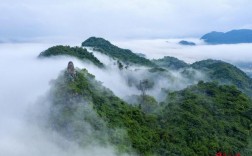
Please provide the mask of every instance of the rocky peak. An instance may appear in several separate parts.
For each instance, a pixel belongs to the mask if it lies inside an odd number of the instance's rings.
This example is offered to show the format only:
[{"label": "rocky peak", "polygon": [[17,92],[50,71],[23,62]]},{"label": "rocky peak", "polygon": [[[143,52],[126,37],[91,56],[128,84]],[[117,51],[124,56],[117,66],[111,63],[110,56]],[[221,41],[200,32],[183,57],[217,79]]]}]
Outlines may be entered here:
[{"label": "rocky peak", "polygon": [[73,78],[76,76],[76,73],[73,62],[71,61],[68,62],[67,70],[67,74]]}]

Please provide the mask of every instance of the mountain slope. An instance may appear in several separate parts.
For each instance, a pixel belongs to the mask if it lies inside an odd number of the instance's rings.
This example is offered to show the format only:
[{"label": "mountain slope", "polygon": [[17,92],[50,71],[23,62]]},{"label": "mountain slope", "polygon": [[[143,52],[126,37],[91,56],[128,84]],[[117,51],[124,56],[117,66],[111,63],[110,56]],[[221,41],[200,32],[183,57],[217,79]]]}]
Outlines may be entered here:
[{"label": "mountain slope", "polygon": [[250,62],[234,62],[232,63],[243,71],[249,76],[252,78],[252,69],[251,71],[252,67],[252,63]]},{"label": "mountain slope", "polygon": [[80,47],[74,47],[66,46],[58,45],[60,46],[56,46],[49,48],[46,50],[40,53],[39,57],[41,58],[44,57],[49,57],[53,56],[66,55],[75,57],[81,60],[86,60],[90,61],[99,67],[103,67],[103,65],[93,54],[88,52],[87,50]]},{"label": "mountain slope", "polygon": [[[251,119],[244,114],[251,109],[251,103],[250,99],[232,86],[219,86],[213,83],[206,83],[200,82],[197,86],[193,86],[178,92],[170,93],[167,99],[163,104],[165,107],[160,115],[160,119],[163,131],[162,135],[163,137],[161,144],[164,149],[169,149],[169,153],[162,153],[162,155],[172,155],[172,153],[176,153],[178,155],[194,156],[195,155],[214,155],[218,152],[227,153],[229,154],[246,153],[246,148],[248,145],[248,139],[251,137],[250,130]],[[247,156],[251,155],[251,153],[245,155]]]},{"label": "mountain slope", "polygon": [[[186,156],[215,155],[218,151],[235,153],[243,151],[248,145],[248,141],[250,130],[251,118],[245,114],[251,110],[251,101],[247,96],[232,86],[219,86],[213,83],[206,83],[200,82],[199,84],[180,91],[168,94],[167,100],[162,103],[158,106],[156,114],[145,114],[139,107],[130,105],[118,98],[108,89],[102,86],[100,82],[96,81],[94,76],[88,73],[84,68],[83,70],[77,70],[74,79],[70,78],[66,71],[55,81],[50,93],[52,104],[50,116],[51,125],[63,135],[75,141],[78,140],[79,145],[86,145],[91,139],[96,139],[103,145],[106,139],[111,144],[117,147],[119,151],[129,153],[133,149],[140,155],[182,155]],[[88,131],[84,128],[87,123],[92,127],[92,130],[95,135],[90,138],[84,137]],[[92,117],[89,111],[95,111],[98,117]],[[90,106],[93,110],[85,111],[85,106]],[[103,137],[108,135],[108,139]]]},{"label": "mountain slope", "polygon": [[[100,140],[104,140],[103,136],[108,136],[108,142],[118,148],[120,152],[129,152],[132,148],[139,153],[146,155],[153,153],[156,148],[156,144],[159,140],[159,136],[156,132],[158,128],[156,117],[143,113],[139,108],[126,103],[117,97],[108,89],[102,86],[100,82],[96,81],[94,76],[88,73],[86,69],[76,71],[76,76],[73,81],[67,77],[69,77],[67,73],[61,75],[55,82],[52,90],[50,94],[53,102],[51,116],[50,120],[52,125],[61,132],[64,136],[68,136],[69,133],[74,136],[71,140],[79,140],[85,133],[84,129],[78,124],[82,121],[88,122],[97,134],[103,133],[100,135],[96,135],[96,139]],[[85,105],[89,105],[95,111],[102,122],[95,118],[86,117],[86,111],[79,111],[84,109]],[[87,138],[79,141],[81,145],[86,143]],[[76,108],[75,103],[82,103]],[[104,128],[104,124],[107,126],[107,128]],[[71,127],[71,131],[69,131],[69,127]],[[80,118],[80,121],[75,121]],[[120,129],[124,129],[121,132]]]},{"label": "mountain slope", "polygon": [[166,56],[160,59],[156,59],[152,60],[154,63],[161,67],[172,69],[178,69],[188,67],[189,65],[183,61],[176,58],[174,57]]},{"label": "mountain slope", "polygon": [[108,41],[102,38],[90,37],[82,43],[82,46],[87,47],[93,47],[94,49],[95,50],[105,54],[113,58],[115,58],[125,62],[126,63],[130,63],[142,65],[147,66],[154,66],[156,65],[149,60],[138,55],[127,49],[122,49],[112,44]]},{"label": "mountain slope", "polygon": [[234,85],[238,88],[242,90],[242,91],[250,96],[252,96],[252,79],[241,70],[238,68],[228,63],[222,61],[207,59],[209,60],[205,60],[193,63],[191,66],[192,67],[195,69],[200,70],[203,72],[207,73],[207,74],[211,80],[219,82],[223,84]]},{"label": "mountain slope", "polygon": [[221,32],[213,32],[206,34],[200,38],[202,39],[206,42],[210,44],[229,44],[246,43],[252,43],[252,30],[246,29],[242,29],[238,30],[233,30],[225,33]]}]

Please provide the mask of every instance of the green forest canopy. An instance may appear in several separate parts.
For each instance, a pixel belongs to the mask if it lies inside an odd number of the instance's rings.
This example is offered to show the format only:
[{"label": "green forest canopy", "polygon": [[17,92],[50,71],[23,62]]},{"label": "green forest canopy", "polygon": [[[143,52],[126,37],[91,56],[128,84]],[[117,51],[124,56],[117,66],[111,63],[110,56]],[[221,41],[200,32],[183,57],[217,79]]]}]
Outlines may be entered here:
[{"label": "green forest canopy", "polygon": [[[90,74],[85,69],[78,72],[74,81],[69,81],[66,76],[59,77],[55,84],[56,87],[52,93],[54,103],[53,108],[61,104],[65,110],[59,113],[61,117],[52,115],[54,123],[58,129],[64,129],[67,124],[63,119],[74,118],[74,113],[75,109],[71,107],[71,102],[67,99],[71,99],[77,95],[90,102],[89,103],[97,113],[101,119],[105,121],[109,129],[122,128],[127,132],[128,136],[126,140],[130,140],[131,144],[127,144],[123,141],[118,142],[117,136],[110,135],[110,142],[119,148],[121,152],[129,152],[132,148],[137,151],[140,155],[183,155],[187,156],[204,155],[213,155],[219,151],[230,153],[235,153],[239,152],[248,153],[246,149],[249,144],[248,140],[251,135],[251,131],[250,127],[252,120],[246,113],[251,110],[251,100],[244,94],[233,86],[221,85],[214,83],[209,83],[199,82],[199,84],[187,88],[181,91],[170,93],[167,96],[167,100],[161,103],[156,113],[145,113],[137,106],[130,105],[114,95],[110,90],[104,87],[100,83],[96,81],[94,76]],[[95,125],[90,120],[90,125]],[[79,112],[79,115],[85,115]]]},{"label": "green forest canopy", "polygon": [[78,59],[83,60],[87,60],[93,63],[99,67],[103,67],[104,66],[93,54],[89,52],[85,49],[80,47],[76,47],[64,46],[60,45],[58,46],[54,46],[40,53],[39,57],[48,57],[52,56],[67,55],[78,58]]},{"label": "green forest canopy", "polygon": [[130,63],[147,66],[151,66],[151,67],[155,66],[155,64],[149,60],[143,57],[141,57],[131,51],[127,49],[123,49],[116,46],[112,44],[108,41],[102,38],[92,37],[89,38],[83,42],[82,41],[82,46],[91,47],[95,48],[93,49],[95,50],[105,54],[113,58],[119,59],[120,60],[126,63]]}]

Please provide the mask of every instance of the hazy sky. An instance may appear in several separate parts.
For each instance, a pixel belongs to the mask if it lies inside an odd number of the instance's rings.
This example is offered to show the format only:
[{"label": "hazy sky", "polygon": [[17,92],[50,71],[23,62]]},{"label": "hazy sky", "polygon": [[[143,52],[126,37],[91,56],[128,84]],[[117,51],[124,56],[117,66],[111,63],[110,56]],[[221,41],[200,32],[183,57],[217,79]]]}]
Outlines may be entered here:
[{"label": "hazy sky", "polygon": [[135,38],[162,38],[185,37],[197,37],[212,30],[225,31],[232,29],[247,28],[252,28],[252,15],[251,17],[252,4],[252,0],[123,0],[125,1],[117,0],[35,0],[1,0],[0,5],[0,39],[18,39],[51,38],[72,38],[79,37],[86,38],[90,36],[99,36],[111,39],[120,38],[120,39]]}]

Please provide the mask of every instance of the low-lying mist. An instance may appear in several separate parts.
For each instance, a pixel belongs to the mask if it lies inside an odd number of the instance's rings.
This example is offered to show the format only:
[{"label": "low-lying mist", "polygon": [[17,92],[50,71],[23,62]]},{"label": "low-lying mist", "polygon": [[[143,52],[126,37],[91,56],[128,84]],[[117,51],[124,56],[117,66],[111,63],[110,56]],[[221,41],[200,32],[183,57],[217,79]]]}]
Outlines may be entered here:
[{"label": "low-lying mist", "polygon": [[[187,76],[183,74],[185,72],[184,69],[180,70],[171,70],[167,69],[166,71],[152,71],[152,68],[134,65],[129,65],[128,67],[121,70],[118,67],[117,60],[114,59],[106,55],[96,51],[93,51],[91,47],[87,49],[91,52],[100,60],[105,64],[106,68],[104,69],[97,68],[93,66],[87,65],[89,64],[83,66],[88,69],[89,72],[96,76],[96,79],[102,82],[104,86],[110,89],[118,96],[123,99],[127,101],[128,97],[132,95],[140,95],[141,93],[137,86],[138,86],[141,81],[147,80],[154,83],[153,87],[147,90],[147,94],[154,96],[157,101],[161,101],[165,99],[166,95],[165,91],[175,91],[180,90],[190,85],[198,83],[199,80],[203,80],[208,81],[208,79],[205,74],[193,69],[187,69],[186,71],[190,73],[194,72],[193,76]],[[124,67],[128,65],[124,65]]]},{"label": "low-lying mist", "polygon": [[[156,58],[161,58],[164,56],[171,56],[176,57],[189,63],[193,63],[193,62],[210,58],[213,59],[221,60],[229,62],[252,62],[252,57],[251,53],[252,49],[252,44],[234,44],[212,45],[207,45],[201,40],[193,38],[188,38],[184,39],[161,39],[139,40],[130,40],[118,41],[112,42],[121,47],[130,49],[138,53],[142,53],[146,55],[150,59]],[[184,40],[192,41],[198,45],[195,46],[189,46],[179,45],[178,42]]]},{"label": "low-lying mist", "polygon": [[[74,142],[72,142],[58,134],[58,133],[47,128],[44,125],[47,119],[46,114],[49,102],[46,102],[47,98],[47,94],[50,88],[50,81],[57,78],[60,72],[61,71],[66,68],[69,58],[64,57],[48,59],[43,59],[41,60],[37,59],[37,54],[52,45],[34,44],[0,44],[0,64],[1,68],[0,95],[0,155],[9,156],[45,156],[43,155],[51,156],[60,155],[64,156],[97,155],[116,155],[114,148],[109,146],[103,147],[98,145],[94,146],[86,146],[85,148],[81,148]],[[77,66],[83,67],[84,66],[77,61],[73,60]]]},{"label": "low-lying mist", "polygon": [[[48,95],[51,85],[52,80],[56,79],[62,70],[67,67],[67,63],[71,60],[75,66],[81,69],[86,68],[90,74],[95,75],[96,80],[100,81],[103,85],[111,90],[117,96],[127,101],[130,96],[135,95],[140,95],[141,93],[137,86],[142,80],[147,79],[154,82],[154,86],[151,89],[147,90],[147,94],[153,96],[159,102],[165,99],[167,92],[171,91],[180,90],[190,85],[195,84],[200,80],[209,81],[205,74],[194,69],[180,70],[155,71],[151,72],[149,68],[133,65],[121,70],[118,68],[117,61],[103,54],[90,50],[106,67],[101,69],[87,61],[81,61],[75,58],[64,56],[40,59],[37,58],[38,54],[53,45],[49,44],[23,44],[0,44],[0,64],[1,68],[0,95],[0,155],[11,156],[40,156],[45,155],[49,156],[60,155],[67,156],[92,155],[116,155],[116,152],[112,146],[103,146],[93,143],[89,146],[81,147],[75,142],[70,141],[51,129],[46,127],[47,116],[50,106],[50,100],[48,100]],[[194,46],[182,46],[177,44],[177,40],[138,40],[130,41],[116,42],[116,45],[130,49],[137,53],[143,53],[149,58],[161,58],[164,56],[173,56],[190,63],[207,58],[218,59],[231,62],[238,61],[251,61],[252,57],[249,53],[252,49],[252,44],[222,45],[205,45],[201,42],[196,40],[194,41],[200,45]],[[92,133],[92,129],[90,129],[89,133]]]}]

